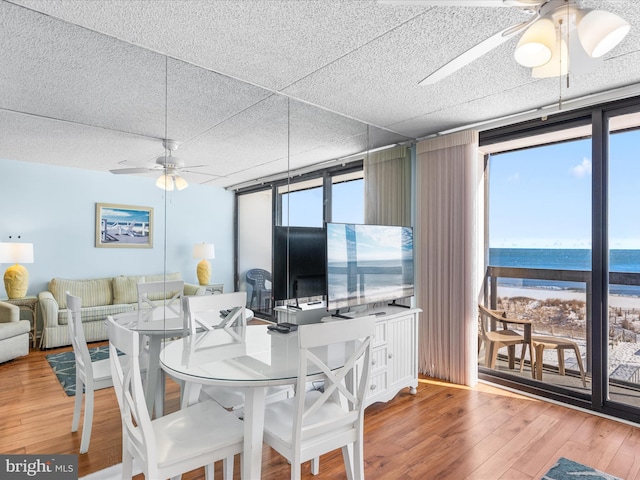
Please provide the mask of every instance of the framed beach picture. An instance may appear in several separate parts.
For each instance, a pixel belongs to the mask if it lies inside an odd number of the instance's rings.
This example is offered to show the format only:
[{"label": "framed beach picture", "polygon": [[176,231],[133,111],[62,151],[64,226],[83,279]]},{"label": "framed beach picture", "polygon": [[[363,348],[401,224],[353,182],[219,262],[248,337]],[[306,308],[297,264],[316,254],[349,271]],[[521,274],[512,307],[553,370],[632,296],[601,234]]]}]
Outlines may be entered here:
[{"label": "framed beach picture", "polygon": [[96,203],[95,247],[122,248],[153,248],[153,208],[103,203]]}]

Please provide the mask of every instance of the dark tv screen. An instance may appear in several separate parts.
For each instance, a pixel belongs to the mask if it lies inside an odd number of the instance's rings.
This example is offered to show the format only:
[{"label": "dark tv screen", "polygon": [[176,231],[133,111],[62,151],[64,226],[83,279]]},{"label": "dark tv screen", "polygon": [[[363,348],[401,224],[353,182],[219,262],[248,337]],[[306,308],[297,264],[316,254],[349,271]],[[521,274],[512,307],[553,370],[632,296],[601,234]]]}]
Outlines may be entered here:
[{"label": "dark tv screen", "polygon": [[303,227],[292,227],[276,226],[274,233],[273,270],[272,285],[274,300],[284,300],[322,296],[326,295],[326,235],[323,228]]},{"label": "dark tv screen", "polygon": [[326,223],[327,245],[327,309],[331,310],[367,304],[394,300],[414,295],[413,231],[411,227]]}]

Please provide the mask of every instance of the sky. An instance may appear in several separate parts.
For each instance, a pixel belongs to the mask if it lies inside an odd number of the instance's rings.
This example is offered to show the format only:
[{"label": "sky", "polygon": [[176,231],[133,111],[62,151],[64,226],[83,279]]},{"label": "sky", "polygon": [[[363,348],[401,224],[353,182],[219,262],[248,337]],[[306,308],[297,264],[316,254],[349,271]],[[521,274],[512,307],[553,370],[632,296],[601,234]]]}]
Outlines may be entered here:
[{"label": "sky", "polygon": [[[490,248],[591,248],[591,197],[592,169],[591,140],[585,139],[491,156],[489,177],[490,181],[489,220]],[[640,131],[613,134],[610,138],[609,196],[609,242],[612,249],[640,249],[640,148]]]},{"label": "sky", "polygon": [[[289,224],[284,217],[282,223],[284,225],[312,227],[323,227],[322,196],[322,187],[305,190],[290,193],[292,198],[290,208],[287,196],[283,196],[283,212],[288,212]],[[334,183],[332,196],[333,214],[332,221],[338,223],[364,223],[364,185],[362,180]]]}]

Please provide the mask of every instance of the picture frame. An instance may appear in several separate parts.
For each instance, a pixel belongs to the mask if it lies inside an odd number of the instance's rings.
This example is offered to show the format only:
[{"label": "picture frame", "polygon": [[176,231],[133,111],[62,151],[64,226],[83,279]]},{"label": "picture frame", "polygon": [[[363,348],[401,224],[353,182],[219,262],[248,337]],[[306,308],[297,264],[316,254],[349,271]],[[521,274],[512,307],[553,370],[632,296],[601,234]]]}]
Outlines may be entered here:
[{"label": "picture frame", "polygon": [[153,248],[153,208],[137,206],[103,203],[96,203],[95,238],[95,247],[100,248]]}]

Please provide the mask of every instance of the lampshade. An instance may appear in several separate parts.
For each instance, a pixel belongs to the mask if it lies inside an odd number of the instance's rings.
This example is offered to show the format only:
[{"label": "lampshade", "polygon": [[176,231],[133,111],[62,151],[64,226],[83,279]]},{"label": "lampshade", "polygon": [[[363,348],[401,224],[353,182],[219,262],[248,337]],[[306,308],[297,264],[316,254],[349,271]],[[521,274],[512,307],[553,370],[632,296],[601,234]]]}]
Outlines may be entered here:
[{"label": "lampshade", "polygon": [[211,264],[207,259],[215,258],[215,251],[214,244],[208,244],[203,242],[203,243],[194,245],[192,257],[202,259],[197,266],[197,277],[200,285],[209,285],[211,273]]},{"label": "lampshade", "polygon": [[556,43],[556,29],[552,20],[548,18],[541,18],[530,26],[521,37],[516,48],[514,55],[517,62],[526,67],[536,67],[546,64],[552,57],[552,52]]},{"label": "lampshade", "polygon": [[215,249],[214,244],[208,244],[203,242],[199,244],[194,245],[193,249],[193,253],[192,257],[196,259],[211,259],[215,258]]},{"label": "lampshade", "polygon": [[630,25],[622,18],[612,13],[601,10],[591,10],[581,19],[578,25],[578,34],[583,47],[590,56],[596,58],[600,57],[608,52],[621,42],[630,30]]},{"label": "lampshade", "polygon": [[12,264],[17,263],[34,263],[33,243],[22,243],[0,242],[0,263],[8,263]]},{"label": "lampshade", "polygon": [[29,276],[27,269],[18,263],[34,263],[33,243],[20,243],[2,242],[0,245],[0,263],[11,263],[15,264],[7,268],[4,275],[5,290],[10,299],[21,298],[25,297],[27,293]]}]

